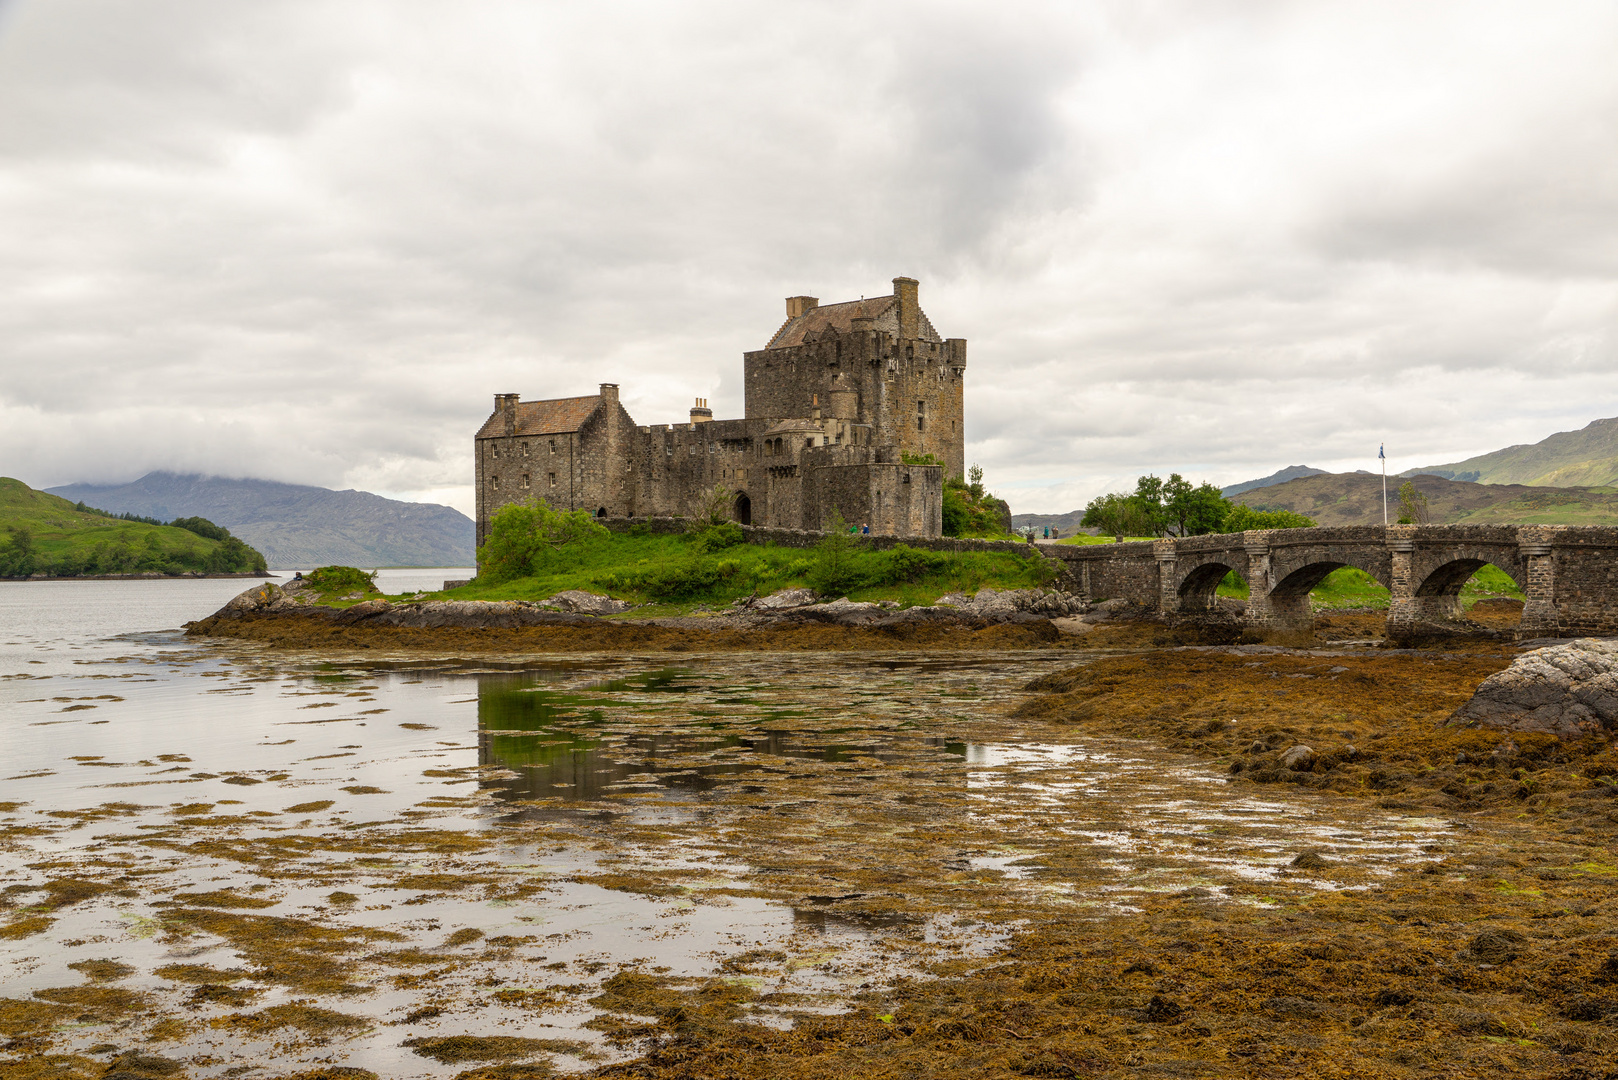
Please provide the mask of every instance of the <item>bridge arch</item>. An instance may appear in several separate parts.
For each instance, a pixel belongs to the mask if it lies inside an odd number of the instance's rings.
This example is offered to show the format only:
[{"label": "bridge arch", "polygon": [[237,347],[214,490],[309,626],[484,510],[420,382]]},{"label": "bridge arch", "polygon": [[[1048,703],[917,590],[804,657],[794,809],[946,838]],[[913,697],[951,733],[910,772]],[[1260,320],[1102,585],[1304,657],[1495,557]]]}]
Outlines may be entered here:
[{"label": "bridge arch", "polygon": [[1177,590],[1180,611],[1193,612],[1211,610],[1216,604],[1218,587],[1228,574],[1234,572],[1240,574],[1246,569],[1245,564],[1239,568],[1230,564],[1239,561],[1233,558],[1219,560],[1211,558],[1198,563],[1182,573]]}]

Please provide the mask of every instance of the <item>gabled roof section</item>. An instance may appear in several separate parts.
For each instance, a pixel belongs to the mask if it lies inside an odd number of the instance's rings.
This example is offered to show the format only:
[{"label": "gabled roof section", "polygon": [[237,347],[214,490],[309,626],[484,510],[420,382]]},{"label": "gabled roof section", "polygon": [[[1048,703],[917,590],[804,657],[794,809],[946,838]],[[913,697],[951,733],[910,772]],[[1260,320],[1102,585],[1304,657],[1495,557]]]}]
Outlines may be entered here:
[{"label": "gabled roof section", "polygon": [[[820,339],[829,330],[837,335],[850,332],[852,319],[861,317],[875,319],[874,328],[887,333],[898,334],[898,304],[895,296],[890,295],[860,300],[819,306],[785,322],[765,347],[771,349],[792,347]],[[940,343],[944,342],[925,315],[920,312],[919,339]]]},{"label": "gabled roof section", "polygon": [[[516,436],[528,436],[576,432],[601,402],[599,394],[585,397],[554,399],[519,403],[517,409]],[[505,431],[502,414],[496,411],[478,431],[476,438],[489,438],[504,437]]]}]

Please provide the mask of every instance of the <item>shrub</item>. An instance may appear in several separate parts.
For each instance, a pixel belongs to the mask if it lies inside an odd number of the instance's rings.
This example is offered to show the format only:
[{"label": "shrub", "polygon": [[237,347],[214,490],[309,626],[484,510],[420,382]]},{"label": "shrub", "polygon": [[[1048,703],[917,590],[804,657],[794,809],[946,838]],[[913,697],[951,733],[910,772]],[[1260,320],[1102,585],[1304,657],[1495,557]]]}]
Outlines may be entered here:
[{"label": "shrub", "polygon": [[710,552],[726,549],[744,543],[745,537],[740,526],[733,521],[722,521],[715,523],[710,523],[694,534],[695,545],[699,551]]},{"label": "shrub", "polygon": [[918,582],[928,575],[942,572],[949,562],[942,553],[912,548],[906,545],[899,545],[882,555],[879,573],[880,581],[875,583],[888,585]]},{"label": "shrub", "polygon": [[1316,527],[1316,521],[1304,515],[1284,510],[1262,510],[1238,503],[1233,505],[1219,531],[1223,533],[1230,533],[1262,529],[1282,529]]},{"label": "shrub", "polygon": [[315,588],[324,593],[347,593],[357,591],[368,593],[376,591],[374,572],[366,572],[353,567],[335,565],[318,568],[306,576],[306,580]]},{"label": "shrub", "polygon": [[489,538],[477,553],[480,578],[496,583],[537,574],[555,562],[558,552],[565,547],[585,547],[606,539],[610,534],[585,511],[560,512],[552,509],[542,498],[531,502],[509,504],[496,511],[492,518]]},{"label": "shrub", "polygon": [[824,595],[842,595],[865,584],[866,578],[859,564],[859,556],[865,545],[859,537],[850,533],[847,524],[839,513],[834,513],[827,535],[815,547],[816,556],[815,563],[808,576],[811,588]]}]

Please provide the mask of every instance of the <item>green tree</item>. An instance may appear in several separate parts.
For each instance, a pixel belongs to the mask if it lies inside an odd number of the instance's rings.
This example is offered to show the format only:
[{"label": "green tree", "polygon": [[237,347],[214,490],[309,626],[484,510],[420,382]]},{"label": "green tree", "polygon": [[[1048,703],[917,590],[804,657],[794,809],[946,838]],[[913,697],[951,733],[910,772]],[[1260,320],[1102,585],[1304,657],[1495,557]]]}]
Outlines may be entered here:
[{"label": "green tree", "polygon": [[834,596],[845,594],[865,583],[858,567],[858,554],[864,546],[862,538],[851,532],[840,512],[834,510],[827,532],[815,549],[816,554],[815,565],[808,575],[811,585],[818,594]]},{"label": "green tree", "polygon": [[1120,543],[1125,536],[1156,535],[1152,532],[1155,523],[1151,515],[1133,495],[1114,493],[1097,497],[1088,504],[1080,525],[1087,527],[1099,528],[1103,533],[1110,534]]},{"label": "green tree", "polygon": [[1423,525],[1430,523],[1430,511],[1427,497],[1418,491],[1412,481],[1406,480],[1398,490],[1399,510],[1398,523]]},{"label": "green tree", "polygon": [[1223,497],[1219,489],[1207,481],[1195,487],[1176,474],[1172,474],[1165,490],[1168,496],[1164,511],[1180,536],[1201,535],[1219,531],[1231,508],[1231,503]]},{"label": "green tree", "polygon": [[492,516],[488,541],[477,550],[479,577],[493,583],[534,575],[554,560],[559,551],[569,545],[583,546],[606,539],[609,531],[594,521],[587,511],[560,512],[552,509],[544,499],[537,498],[529,502],[507,504]]}]

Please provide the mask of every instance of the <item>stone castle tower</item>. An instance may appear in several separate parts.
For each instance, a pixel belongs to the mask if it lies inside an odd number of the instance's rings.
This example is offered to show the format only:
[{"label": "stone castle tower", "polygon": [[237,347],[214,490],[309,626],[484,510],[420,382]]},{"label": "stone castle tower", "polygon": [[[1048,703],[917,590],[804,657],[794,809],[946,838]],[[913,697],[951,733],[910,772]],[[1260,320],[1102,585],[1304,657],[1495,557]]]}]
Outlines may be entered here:
[{"label": "stone castle tower", "polygon": [[917,281],[900,276],[889,296],[825,305],[808,296],[787,298],[785,322],[762,349],[744,354],[745,418],[716,421],[701,398],[683,424],[638,426],[619,402],[618,385],[604,382],[596,395],[524,402],[515,394],[496,394],[494,411],[475,436],[477,543],[483,544],[495,509],[538,496],[557,509],[584,509],[600,517],[691,516],[721,490],[734,518],[743,524],[822,530],[837,516],[882,535],[940,536],[943,479],[964,474],[964,405],[965,339],[942,339],[920,307]]}]

